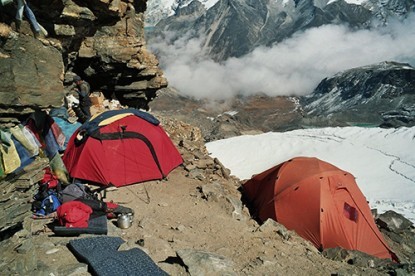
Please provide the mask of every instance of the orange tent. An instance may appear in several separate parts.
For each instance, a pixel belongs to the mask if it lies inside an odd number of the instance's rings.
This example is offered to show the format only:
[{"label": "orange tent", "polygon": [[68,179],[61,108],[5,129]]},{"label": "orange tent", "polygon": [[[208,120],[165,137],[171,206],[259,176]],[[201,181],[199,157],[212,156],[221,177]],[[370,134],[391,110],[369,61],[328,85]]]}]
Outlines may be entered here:
[{"label": "orange tent", "polygon": [[287,229],[296,231],[299,235],[313,243],[319,250],[338,247],[350,250],[358,250],[380,258],[389,258],[397,261],[395,254],[391,251],[382,236],[375,223],[366,200],[356,183],[353,175],[317,158],[297,157],[269,169],[255,176],[243,185],[244,194],[250,203],[255,215],[262,221],[271,218],[283,224]]}]

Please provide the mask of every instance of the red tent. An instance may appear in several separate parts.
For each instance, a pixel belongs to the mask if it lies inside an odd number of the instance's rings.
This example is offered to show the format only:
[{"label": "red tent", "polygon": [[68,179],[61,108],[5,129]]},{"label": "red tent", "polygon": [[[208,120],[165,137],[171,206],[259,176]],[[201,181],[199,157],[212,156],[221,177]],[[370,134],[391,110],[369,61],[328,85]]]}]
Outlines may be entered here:
[{"label": "red tent", "polygon": [[183,162],[180,154],[168,136],[155,118],[148,114],[137,110],[128,109],[120,111],[108,111],[81,126],[71,137],[63,157],[63,161],[71,177],[85,180],[103,185],[122,186],[166,177],[168,173]]},{"label": "red tent", "polygon": [[389,248],[377,227],[372,216],[371,211],[364,196],[356,184],[354,176],[349,173],[316,158],[297,157],[269,169],[255,176],[243,185],[244,194],[252,205],[255,215],[262,221],[271,218],[283,224],[287,229],[296,231],[302,237],[310,241],[319,249],[340,247],[350,250],[358,250],[380,258],[396,258]]}]

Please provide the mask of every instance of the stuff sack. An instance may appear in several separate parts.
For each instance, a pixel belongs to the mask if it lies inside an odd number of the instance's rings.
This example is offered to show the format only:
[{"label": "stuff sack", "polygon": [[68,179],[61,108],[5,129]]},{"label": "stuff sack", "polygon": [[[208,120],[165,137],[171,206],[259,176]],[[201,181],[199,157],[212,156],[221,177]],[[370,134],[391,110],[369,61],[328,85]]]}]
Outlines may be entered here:
[{"label": "stuff sack", "polygon": [[68,228],[87,228],[90,216],[93,211],[89,206],[79,201],[70,201],[65,203],[64,203],[58,208],[57,213],[59,224]]},{"label": "stuff sack", "polygon": [[36,215],[41,216],[45,216],[50,214],[56,211],[61,204],[56,194],[52,192],[48,192],[49,195],[44,198],[40,201],[36,201],[32,203],[32,210]]},{"label": "stuff sack", "polygon": [[42,179],[40,180],[40,184],[46,186],[47,188],[48,189],[57,188],[59,189],[58,185],[60,184],[59,181],[58,177],[55,175],[53,173],[49,167],[48,167],[44,169],[45,172]]},{"label": "stuff sack", "polygon": [[74,183],[67,186],[62,190],[61,194],[61,198],[63,203],[71,201],[78,199],[83,199],[94,200],[96,199],[90,189],[83,184],[79,183]]}]

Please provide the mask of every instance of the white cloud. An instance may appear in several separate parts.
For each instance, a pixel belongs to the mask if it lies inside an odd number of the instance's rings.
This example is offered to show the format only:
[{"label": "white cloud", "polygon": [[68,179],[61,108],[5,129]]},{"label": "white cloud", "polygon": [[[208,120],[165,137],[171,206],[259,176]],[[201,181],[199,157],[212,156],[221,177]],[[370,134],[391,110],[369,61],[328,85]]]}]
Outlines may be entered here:
[{"label": "white cloud", "polygon": [[383,29],[353,31],[344,26],[332,25],[327,25],[307,30],[270,48],[260,47],[244,57],[229,59],[221,64],[217,63],[203,55],[200,40],[183,37],[172,45],[160,40],[149,46],[157,55],[170,85],[178,89],[181,93],[198,98],[225,99],[239,94],[248,95],[263,92],[270,96],[285,95],[303,95],[311,93],[321,80],[343,70],[384,61],[395,61],[415,64],[415,15],[402,22],[393,22]]}]

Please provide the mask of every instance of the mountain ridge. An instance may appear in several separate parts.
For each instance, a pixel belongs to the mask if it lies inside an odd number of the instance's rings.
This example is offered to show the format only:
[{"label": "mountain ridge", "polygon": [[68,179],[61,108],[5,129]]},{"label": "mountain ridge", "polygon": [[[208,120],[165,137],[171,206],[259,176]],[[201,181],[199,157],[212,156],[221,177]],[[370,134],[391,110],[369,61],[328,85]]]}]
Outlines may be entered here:
[{"label": "mountain ridge", "polygon": [[192,37],[203,37],[208,55],[217,61],[222,61],[232,57],[240,57],[250,52],[258,46],[268,46],[282,41],[297,32],[328,24],[345,24],[354,29],[372,28],[387,25],[390,20],[402,20],[415,10],[415,2],[408,0],[390,0],[385,2],[373,1],[365,1],[358,5],[341,0],[331,2],[307,0],[298,0],[278,1],[260,0],[252,2],[245,0],[220,0],[210,8],[205,10],[203,14],[192,17],[181,18],[179,11],[182,7],[177,9],[174,15],[160,20],[152,32],[148,34],[149,42],[154,37],[163,35],[165,31],[176,33],[178,38],[178,33],[186,34],[191,31]]}]

